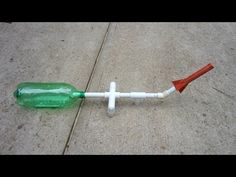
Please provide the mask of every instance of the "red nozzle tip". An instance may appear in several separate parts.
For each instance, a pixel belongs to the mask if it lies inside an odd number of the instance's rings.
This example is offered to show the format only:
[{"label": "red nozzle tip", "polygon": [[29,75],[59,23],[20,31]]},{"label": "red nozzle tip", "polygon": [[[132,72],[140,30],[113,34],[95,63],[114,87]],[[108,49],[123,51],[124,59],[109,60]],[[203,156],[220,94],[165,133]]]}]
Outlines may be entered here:
[{"label": "red nozzle tip", "polygon": [[214,68],[214,66],[210,63],[208,64],[202,68],[192,74],[186,78],[184,79],[173,81],[172,82],[176,89],[177,90],[181,93],[187,86],[189,83],[198,78],[207,72]]}]

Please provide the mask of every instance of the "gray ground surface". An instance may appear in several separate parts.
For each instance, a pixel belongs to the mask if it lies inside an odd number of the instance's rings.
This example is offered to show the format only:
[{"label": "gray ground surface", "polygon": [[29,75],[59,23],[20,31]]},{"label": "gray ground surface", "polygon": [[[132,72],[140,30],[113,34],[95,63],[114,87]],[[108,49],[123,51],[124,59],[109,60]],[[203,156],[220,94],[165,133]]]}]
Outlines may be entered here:
[{"label": "gray ground surface", "polygon": [[[10,24],[0,23],[0,150],[1,154],[141,154],[236,154],[236,68],[236,23],[111,23],[108,27],[108,23],[57,23],[53,24],[43,23],[14,23]],[[88,91],[103,91],[108,90],[110,81],[116,81],[118,91],[140,91],[153,92],[162,91],[170,87],[172,80],[180,79],[210,62],[216,67],[206,75],[191,84],[182,94],[176,93],[163,100],[146,100],[142,102],[136,102],[126,99],[118,100],[115,115],[112,119],[107,116],[107,100],[86,100],[81,106],[77,105],[70,109],[43,110],[23,109],[16,105],[12,94],[18,82],[29,81],[62,81],[70,83],[79,88],[84,89],[88,86]]]},{"label": "gray ground surface", "polygon": [[67,109],[43,109],[39,110],[33,109],[24,109],[16,105],[12,94],[17,84],[24,81],[35,81],[50,82],[57,81],[68,82],[84,90],[91,72],[98,52],[104,37],[108,24],[63,24],[57,23],[53,24],[41,23],[14,23],[12,24],[0,24],[0,112],[0,154],[60,154],[62,153],[75,117],[78,109],[78,107]]}]

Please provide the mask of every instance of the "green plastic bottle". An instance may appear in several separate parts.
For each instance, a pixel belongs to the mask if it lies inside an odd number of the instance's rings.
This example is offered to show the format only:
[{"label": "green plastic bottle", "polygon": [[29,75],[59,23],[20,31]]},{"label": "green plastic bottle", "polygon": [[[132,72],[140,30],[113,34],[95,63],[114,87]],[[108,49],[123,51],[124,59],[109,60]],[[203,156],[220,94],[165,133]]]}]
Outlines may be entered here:
[{"label": "green plastic bottle", "polygon": [[84,92],[76,89],[76,88],[69,84],[65,83],[45,83],[29,82],[25,82],[17,85],[17,88],[15,92],[14,91],[14,96],[17,100],[17,104],[21,105],[22,106],[40,108],[58,108],[69,107],[75,103],[80,98],[84,98],[85,96]]}]

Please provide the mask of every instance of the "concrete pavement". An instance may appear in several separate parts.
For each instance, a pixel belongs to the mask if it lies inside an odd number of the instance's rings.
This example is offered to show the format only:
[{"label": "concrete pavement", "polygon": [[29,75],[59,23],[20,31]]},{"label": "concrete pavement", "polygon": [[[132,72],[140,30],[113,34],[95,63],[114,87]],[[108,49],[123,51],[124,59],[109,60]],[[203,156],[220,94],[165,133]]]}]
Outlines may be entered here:
[{"label": "concrete pavement", "polygon": [[[0,28],[0,83],[1,96],[0,131],[0,154],[62,154],[66,144],[68,145],[64,154],[236,154],[236,97],[235,93],[236,81],[236,23],[112,23],[109,27],[106,37],[107,23],[83,23],[31,24],[19,23],[7,24],[1,23]],[[117,91],[142,91],[151,92],[162,91],[170,87],[172,80],[180,79],[210,62],[216,67],[200,79],[193,82],[182,94],[176,93],[163,100],[147,100],[143,102],[136,102],[126,99],[118,100],[115,117],[111,118],[107,116],[107,100],[86,99],[81,108],[62,109],[48,110],[26,110],[15,105],[12,93],[17,83],[24,81],[62,81],[70,83],[81,89],[85,89],[89,81],[88,91],[104,91],[108,89],[110,81],[117,81]],[[77,121],[70,136],[70,132],[76,117]],[[95,63],[94,74],[90,78],[94,65]]]},{"label": "concrete pavement", "polygon": [[130,91],[145,91],[149,92],[162,91],[170,87],[172,80],[181,79],[211,61],[216,68],[205,76],[194,82],[181,94],[177,93],[162,101],[152,100],[138,103],[128,100],[119,100],[117,104],[117,112],[113,118],[108,118],[106,114],[107,108],[107,101],[86,100],[81,113],[67,153],[72,154],[236,154],[236,116],[235,107],[236,69],[235,71],[236,28],[236,24],[181,23],[156,23],[152,24],[144,23],[116,23],[111,25],[108,37],[100,57],[89,91],[103,91],[109,88],[109,81],[117,81],[118,90],[123,92]]},{"label": "concrete pavement", "polygon": [[0,154],[62,154],[74,120],[78,110],[78,103],[75,107],[68,109],[28,109],[22,108],[15,104],[15,99],[12,94],[17,84],[21,82],[28,81],[50,82],[57,81],[70,83],[78,88],[85,89],[87,83],[105,34],[107,29],[108,23],[22,23],[15,23],[9,24],[1,23],[0,26],[0,110]]}]

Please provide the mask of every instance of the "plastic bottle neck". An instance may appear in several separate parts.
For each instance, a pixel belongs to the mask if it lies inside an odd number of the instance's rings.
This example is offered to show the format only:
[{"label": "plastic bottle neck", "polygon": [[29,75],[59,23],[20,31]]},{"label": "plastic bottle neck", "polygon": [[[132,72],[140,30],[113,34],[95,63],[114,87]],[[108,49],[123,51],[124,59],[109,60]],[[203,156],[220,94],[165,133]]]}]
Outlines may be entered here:
[{"label": "plastic bottle neck", "polygon": [[77,90],[78,91],[75,91],[71,94],[75,97],[82,98],[85,98],[85,92]]}]

